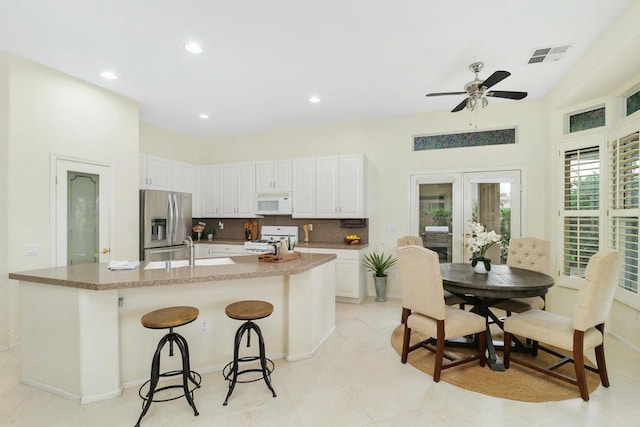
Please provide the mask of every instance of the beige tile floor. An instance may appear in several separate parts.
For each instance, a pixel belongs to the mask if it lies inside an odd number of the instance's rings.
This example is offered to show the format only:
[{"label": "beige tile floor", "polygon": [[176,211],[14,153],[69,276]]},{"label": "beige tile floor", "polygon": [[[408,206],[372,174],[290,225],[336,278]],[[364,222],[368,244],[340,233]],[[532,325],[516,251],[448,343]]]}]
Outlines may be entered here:
[{"label": "beige tile floor", "polygon": [[[337,330],[313,358],[294,362],[277,360],[272,379],[278,398],[272,398],[265,385],[259,382],[238,385],[226,408],[221,405],[228,388],[219,371],[203,375],[202,388],[196,391],[195,400],[201,415],[195,417],[184,399],[171,402],[153,404],[141,426],[463,426],[635,426],[640,424],[640,353],[612,337],[607,337],[606,352],[611,384],[611,388],[598,387],[588,403],[578,399],[546,403],[526,403],[490,397],[460,389],[445,382],[434,383],[431,377],[408,365],[402,365],[397,354],[390,345],[390,333],[399,322],[400,302],[392,299],[382,304],[369,299],[360,305],[337,304],[336,316]],[[141,404],[136,388],[127,389],[116,399],[82,406],[51,394],[19,383],[21,366],[19,349],[0,353],[0,426],[133,426],[139,414]]]}]

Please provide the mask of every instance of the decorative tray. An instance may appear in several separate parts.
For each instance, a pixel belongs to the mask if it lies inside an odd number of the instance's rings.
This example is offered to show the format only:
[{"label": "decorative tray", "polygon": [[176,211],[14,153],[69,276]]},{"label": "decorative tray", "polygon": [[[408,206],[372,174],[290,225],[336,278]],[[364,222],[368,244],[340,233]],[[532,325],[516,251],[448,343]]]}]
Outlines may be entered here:
[{"label": "decorative tray", "polygon": [[291,261],[300,258],[300,255],[297,251],[292,253],[275,255],[271,254],[263,254],[258,256],[258,260],[261,262],[282,262]]}]

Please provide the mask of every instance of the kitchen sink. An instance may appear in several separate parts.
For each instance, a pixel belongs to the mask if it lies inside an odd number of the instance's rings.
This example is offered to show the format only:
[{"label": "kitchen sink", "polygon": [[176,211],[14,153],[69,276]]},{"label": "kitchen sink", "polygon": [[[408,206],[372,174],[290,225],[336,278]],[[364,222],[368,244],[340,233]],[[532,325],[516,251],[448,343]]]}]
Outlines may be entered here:
[{"label": "kitchen sink", "polygon": [[[189,260],[172,260],[170,261],[153,261],[148,263],[143,269],[159,269],[170,268],[189,267]],[[198,259],[194,260],[195,266],[203,266],[226,265],[234,264],[233,260],[227,257],[221,257],[219,258]]]}]

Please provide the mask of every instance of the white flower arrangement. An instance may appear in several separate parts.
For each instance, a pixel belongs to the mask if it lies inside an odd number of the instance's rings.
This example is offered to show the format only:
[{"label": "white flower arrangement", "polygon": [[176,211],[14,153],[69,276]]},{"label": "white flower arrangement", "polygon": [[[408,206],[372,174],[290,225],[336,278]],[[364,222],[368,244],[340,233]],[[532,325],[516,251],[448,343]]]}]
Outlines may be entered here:
[{"label": "white flower arrangement", "polygon": [[490,259],[486,257],[486,251],[495,244],[500,241],[501,236],[495,233],[495,231],[486,231],[484,226],[474,221],[470,220],[469,225],[471,232],[466,234],[466,245],[472,253],[471,264],[474,268],[479,261],[483,262],[487,271],[491,269]]}]

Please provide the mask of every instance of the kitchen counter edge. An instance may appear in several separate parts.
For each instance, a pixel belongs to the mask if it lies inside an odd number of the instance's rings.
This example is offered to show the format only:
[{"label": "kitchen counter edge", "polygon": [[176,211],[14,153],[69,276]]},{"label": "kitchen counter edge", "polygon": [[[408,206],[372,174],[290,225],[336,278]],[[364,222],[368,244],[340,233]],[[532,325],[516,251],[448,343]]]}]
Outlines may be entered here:
[{"label": "kitchen counter edge", "polygon": [[142,262],[139,267],[133,270],[121,270],[113,271],[108,269],[108,264],[80,264],[21,272],[9,273],[9,278],[26,282],[45,284],[90,290],[108,290],[207,282],[289,275],[302,273],[337,258],[335,254],[307,254],[301,253],[299,259],[280,263],[258,262],[258,256],[245,256],[229,257],[234,261],[234,265],[200,266],[175,268],[167,270],[163,269],[143,270],[147,262]]}]

